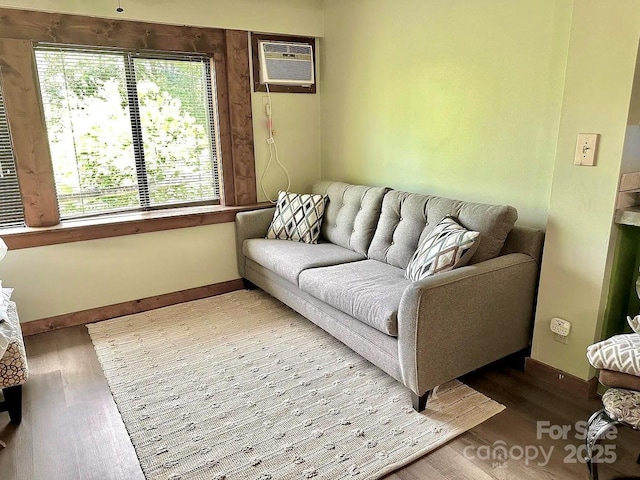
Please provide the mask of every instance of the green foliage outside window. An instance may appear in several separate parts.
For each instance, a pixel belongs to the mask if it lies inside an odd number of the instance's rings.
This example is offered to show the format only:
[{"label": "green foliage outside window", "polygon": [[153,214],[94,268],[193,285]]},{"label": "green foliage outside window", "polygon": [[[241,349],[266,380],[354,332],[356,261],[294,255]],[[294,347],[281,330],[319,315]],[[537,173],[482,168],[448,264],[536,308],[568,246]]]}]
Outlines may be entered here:
[{"label": "green foliage outside window", "polygon": [[[203,62],[152,58],[133,58],[133,72],[126,70],[126,53],[79,52],[43,49],[37,52],[38,68],[61,217],[66,218],[82,215],[154,206],[216,199],[218,195],[214,145],[210,126],[211,116],[206,69]],[[135,135],[143,147],[143,155],[135,156]],[[130,105],[130,98],[135,98],[136,105]],[[132,114],[134,122],[139,128],[132,127]],[[141,164],[146,174],[141,176]]]}]

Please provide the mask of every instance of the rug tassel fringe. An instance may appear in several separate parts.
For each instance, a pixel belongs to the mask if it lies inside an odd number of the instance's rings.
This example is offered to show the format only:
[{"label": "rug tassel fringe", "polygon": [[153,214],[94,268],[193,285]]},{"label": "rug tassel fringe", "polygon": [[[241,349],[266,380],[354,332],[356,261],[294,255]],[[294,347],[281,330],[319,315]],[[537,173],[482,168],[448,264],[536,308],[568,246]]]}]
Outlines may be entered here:
[{"label": "rug tassel fringe", "polygon": [[439,385],[434,387],[429,396],[429,399],[432,400],[437,400],[438,397],[437,392],[440,386]]}]

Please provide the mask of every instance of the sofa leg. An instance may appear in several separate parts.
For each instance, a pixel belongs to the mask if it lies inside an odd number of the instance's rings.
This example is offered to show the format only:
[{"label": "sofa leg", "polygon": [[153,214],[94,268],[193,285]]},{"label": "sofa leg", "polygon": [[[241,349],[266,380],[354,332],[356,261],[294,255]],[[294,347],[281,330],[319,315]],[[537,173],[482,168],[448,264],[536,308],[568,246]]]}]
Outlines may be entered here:
[{"label": "sofa leg", "polygon": [[510,355],[506,357],[506,365],[512,368],[520,370],[524,370],[525,368],[526,358],[530,356],[531,352],[530,348],[525,348]]},{"label": "sofa leg", "polygon": [[8,411],[11,423],[18,424],[21,422],[22,416],[22,385],[12,386],[14,387],[3,388],[4,402],[0,403],[0,411]]},{"label": "sofa leg", "polygon": [[250,281],[244,278],[241,280],[243,280],[244,288],[247,290],[253,290],[257,288],[257,286]]},{"label": "sofa leg", "polygon": [[420,396],[413,392],[411,392],[412,396],[412,401],[414,410],[418,412],[423,412],[421,411],[425,410],[429,394],[431,393],[431,391],[427,391],[424,395]]}]

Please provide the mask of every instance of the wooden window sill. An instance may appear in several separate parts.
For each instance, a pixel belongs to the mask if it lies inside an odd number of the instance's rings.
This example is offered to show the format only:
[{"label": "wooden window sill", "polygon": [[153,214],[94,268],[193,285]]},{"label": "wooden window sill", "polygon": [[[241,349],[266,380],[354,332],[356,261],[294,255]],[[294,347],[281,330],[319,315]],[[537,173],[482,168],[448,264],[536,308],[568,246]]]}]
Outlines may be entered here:
[{"label": "wooden window sill", "polygon": [[265,201],[264,203],[242,206],[202,206],[120,214],[88,219],[68,220],[52,227],[34,228],[27,227],[0,229],[0,236],[11,250],[112,237],[213,224],[234,222],[237,212],[268,208],[273,205]]}]

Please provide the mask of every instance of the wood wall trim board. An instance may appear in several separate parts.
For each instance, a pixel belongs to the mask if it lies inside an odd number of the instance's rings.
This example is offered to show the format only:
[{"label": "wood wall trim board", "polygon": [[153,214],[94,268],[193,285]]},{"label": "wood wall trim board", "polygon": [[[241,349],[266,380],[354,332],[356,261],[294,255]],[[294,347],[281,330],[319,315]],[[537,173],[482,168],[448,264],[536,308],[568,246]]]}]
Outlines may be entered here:
[{"label": "wood wall trim board", "polygon": [[210,53],[224,53],[224,29],[213,28],[151,23],[129,20],[111,19],[59,13],[53,13],[5,8],[0,8],[0,35],[5,38],[54,43],[170,51]]},{"label": "wood wall trim board", "polygon": [[21,228],[0,230],[0,236],[11,250],[113,237],[214,224],[235,222],[235,215],[239,212],[273,207],[271,203],[265,202],[259,204],[237,207],[210,206],[206,207],[188,207],[176,209],[134,213],[125,215],[94,218],[84,221],[68,221],[49,228]]},{"label": "wood wall trim board", "polygon": [[525,363],[525,372],[570,394],[582,399],[592,398],[596,396],[598,384],[597,377],[594,377],[587,381],[574,376],[527,356]]},{"label": "wood wall trim board", "polygon": [[233,154],[233,160],[235,205],[255,204],[257,200],[252,111],[250,84],[248,32],[233,30],[226,30],[227,86]]},{"label": "wood wall trim board", "polygon": [[0,38],[0,72],[7,118],[12,137],[14,154],[17,170],[19,186],[22,195],[25,221],[28,226],[50,226],[59,223],[59,217],[53,171],[51,163],[48,139],[36,75],[31,41]]},{"label": "wood wall trim board", "polygon": [[218,134],[218,144],[220,148],[220,153],[218,166],[223,180],[220,185],[221,191],[220,193],[222,205],[236,205],[234,164],[233,153],[233,143],[231,134],[230,115],[230,110],[227,80],[227,67],[224,55],[216,54],[213,59],[217,96],[214,100],[216,109],[218,116],[219,129]]},{"label": "wood wall trim board", "polygon": [[133,314],[167,306],[222,294],[244,289],[242,278],[228,281],[160,295],[81,311],[23,323],[21,325],[23,335],[27,336],[67,327],[86,324],[127,315]]}]

